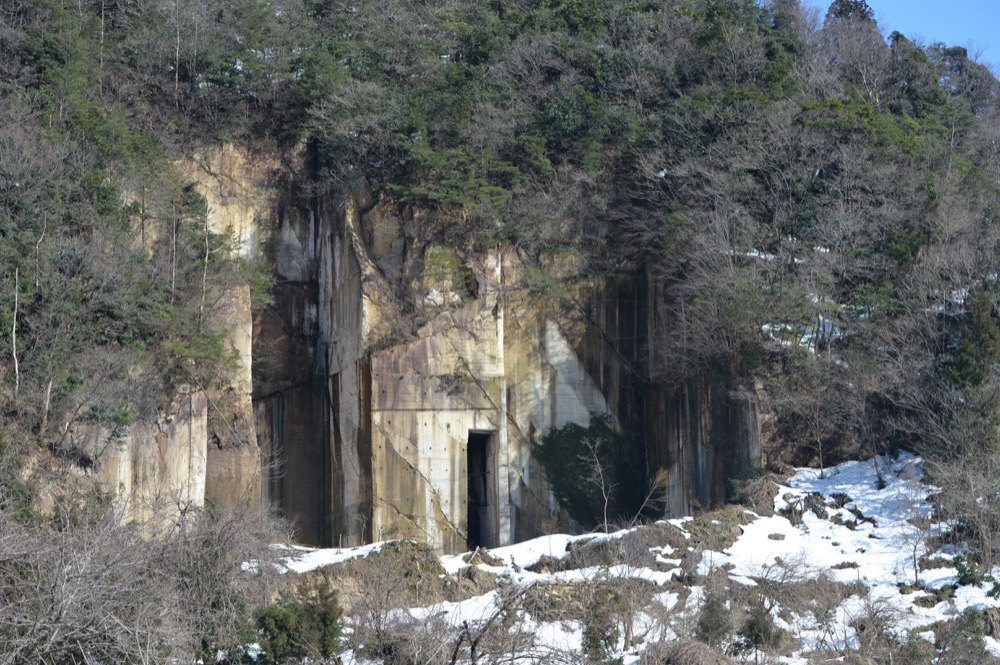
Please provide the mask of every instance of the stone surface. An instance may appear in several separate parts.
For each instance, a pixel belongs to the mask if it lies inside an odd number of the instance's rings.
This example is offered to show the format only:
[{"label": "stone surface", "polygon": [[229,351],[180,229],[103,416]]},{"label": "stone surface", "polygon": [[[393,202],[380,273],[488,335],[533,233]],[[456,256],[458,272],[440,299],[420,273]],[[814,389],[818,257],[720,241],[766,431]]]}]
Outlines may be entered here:
[{"label": "stone surface", "polygon": [[[145,418],[116,433],[87,422],[72,424],[66,434],[66,445],[84,452],[89,470],[117,496],[128,519],[143,520],[155,514],[179,512],[189,506],[232,505],[242,502],[259,503],[261,499],[261,465],[253,403],[253,325],[251,291],[248,285],[234,285],[210,295],[213,306],[207,318],[210,327],[223,331],[237,358],[236,368],[227,384],[204,391],[196,387],[163,397],[165,405],[155,421]],[[269,182],[273,163],[231,144],[204,150],[177,166],[192,181],[208,203],[208,225],[214,232],[232,234],[235,252],[246,260],[259,260],[262,240],[268,232],[275,196]]]},{"label": "stone surface", "polygon": [[539,259],[544,270],[531,269],[513,247],[454,247],[429,234],[429,212],[400,208],[359,181],[318,196],[301,163],[291,182],[274,183],[274,161],[228,144],[200,152],[179,165],[208,201],[210,228],[233,234],[236,252],[249,261],[263,258],[276,269],[272,304],[254,311],[250,287],[241,284],[213,294],[212,326],[225,331],[240,365],[227,385],[204,392],[194,387],[166,397],[159,417],[116,432],[80,422],[66,432],[67,450],[80,456],[80,468],[115,490],[129,519],[141,519],[168,505],[168,513],[203,504],[270,501],[296,522],[302,543],[347,546],[389,537],[417,538],[449,552],[474,544],[492,547],[575,527],[553,499],[532,452],[548,429],[573,422],[586,425],[593,414],[608,414],[652,472],[667,472],[667,513],[680,514],[724,500],[732,478],[746,477],[760,461],[760,416],[754,391],[736,391],[726,367],[710,368],[673,386],[651,379],[655,341],[670,333],[670,312],[641,268],[605,278],[587,277],[583,258],[571,252],[550,252]]},{"label": "stone surface", "polygon": [[179,163],[180,168],[185,177],[195,184],[199,193],[205,198],[209,209],[208,221],[212,232],[231,234],[235,242],[235,250],[243,258],[252,260],[259,257],[273,214],[272,210],[275,200],[271,186],[277,164],[265,153],[255,154],[243,147],[227,143],[201,149],[190,158]]},{"label": "stone surface", "polygon": [[84,422],[71,425],[65,435],[65,446],[83,453],[90,462],[86,471],[115,493],[123,520],[146,523],[154,519],[168,519],[192,507],[201,507],[205,504],[206,485],[208,426],[208,400],[202,391],[178,395],[161,411],[156,421],[136,423],[124,431],[115,432],[106,427]]},{"label": "stone surface", "polygon": [[[261,465],[253,402],[253,323],[251,293],[248,285],[234,285],[213,296],[214,305],[208,318],[210,327],[225,332],[229,346],[237,352],[237,367],[226,386],[208,391],[209,421],[205,483],[207,501],[217,505],[232,505],[246,501],[257,503],[261,500]],[[234,240],[234,252],[248,262],[260,260],[262,242],[266,239],[274,213],[275,197],[272,181],[276,163],[263,153],[254,154],[244,148],[229,143],[202,150],[180,164],[182,171],[193,182],[208,204],[208,224],[213,232],[230,234]]]},{"label": "stone surface", "polygon": [[215,505],[235,505],[242,502],[260,503],[262,489],[261,460],[252,399],[253,389],[252,360],[253,321],[250,288],[244,285],[235,285],[218,295],[209,320],[212,326],[225,331],[228,343],[237,353],[237,365],[226,386],[209,390],[206,395],[209,404],[208,461],[206,469],[206,500]]},{"label": "stone surface", "polygon": [[[464,549],[467,541],[468,479],[468,447],[471,432],[497,437],[505,427],[501,406],[505,385],[502,327],[498,325],[497,307],[499,291],[492,287],[478,300],[460,308],[444,312],[421,329],[417,340],[372,355],[371,390],[372,463],[375,537],[417,537],[449,551]],[[485,537],[492,544],[509,541],[509,534],[498,525],[509,511],[505,477],[494,467],[488,480],[497,485],[491,495],[496,498],[489,508],[492,533]]]},{"label": "stone surface", "polygon": [[[267,490],[269,499],[296,521],[300,540],[312,544],[358,545],[370,537],[371,476],[367,424],[362,425],[362,407],[368,384],[364,337],[376,314],[371,295],[366,295],[365,283],[377,280],[377,268],[358,259],[357,205],[348,210],[329,201],[313,200],[306,206],[286,206],[278,221],[275,255],[288,258],[278,263],[279,280],[274,293],[275,304],[258,315],[254,345],[259,371],[255,388],[257,423],[265,431],[272,470]],[[306,246],[306,256],[295,258],[302,238],[315,238]]]},{"label": "stone surface", "polygon": [[[464,257],[460,250],[411,238],[382,203],[368,220],[348,194],[344,204],[316,201],[310,212],[281,225],[300,227],[280,237],[318,237],[314,286],[295,293],[294,304],[280,303],[282,338],[312,338],[315,357],[288,357],[277,385],[300,386],[293,375],[312,372],[325,393],[296,388],[258,399],[258,414],[271,422],[287,470],[272,496],[288,513],[301,516],[302,538],[317,544],[353,544],[367,540],[403,537],[420,539],[448,552],[464,549],[472,542],[494,546],[532,537],[554,528],[574,528],[550,495],[531,450],[548,429],[571,422],[586,424],[593,414],[611,414],[653,469],[668,469],[668,509],[675,514],[724,499],[732,474],[742,473],[759,459],[755,401],[731,398],[725,375],[705,375],[673,389],[646,380],[655,299],[642,272],[621,280],[582,281],[576,257],[555,255],[546,260],[560,276],[548,295],[524,288],[524,267],[510,247]],[[405,292],[427,321],[407,340],[395,295]],[[399,256],[422,257],[418,271],[401,266]],[[315,320],[293,312],[311,311],[305,296],[316,296]],[[391,282],[388,275],[416,275],[409,285]],[[327,432],[320,431],[316,409],[324,409]],[[276,339],[289,355],[297,345]]]}]

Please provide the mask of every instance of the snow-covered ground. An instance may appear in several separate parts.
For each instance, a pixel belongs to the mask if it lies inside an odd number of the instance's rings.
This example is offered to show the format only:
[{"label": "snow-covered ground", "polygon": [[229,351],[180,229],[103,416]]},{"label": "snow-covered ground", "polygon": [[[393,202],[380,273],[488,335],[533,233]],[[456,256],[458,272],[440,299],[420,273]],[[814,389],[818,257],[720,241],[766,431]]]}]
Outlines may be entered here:
[{"label": "snow-covered ground", "polygon": [[[819,621],[817,613],[784,606],[780,596],[769,612],[794,640],[780,661],[797,665],[807,663],[804,654],[818,650],[838,652],[857,647],[856,621],[876,609],[902,641],[909,633],[934,641],[931,625],[952,619],[967,608],[999,607],[1000,601],[987,595],[993,585],[959,586],[953,560],[955,549],[926,552],[928,540],[941,526],[932,523],[930,498],[937,490],[924,482],[920,458],[905,454],[896,458],[851,462],[824,470],[800,469],[783,485],[776,487],[775,516],[744,515],[740,534],[730,546],[711,550],[703,541],[690,549],[662,543],[647,546],[646,564],[611,562],[561,570],[536,566],[544,557],[559,561],[572,549],[629,536],[630,530],[599,536],[552,535],[489,551],[489,563],[474,564],[480,571],[495,576],[497,588],[458,602],[442,602],[402,610],[418,622],[432,619],[452,628],[454,637],[462,631],[494,621],[517,591],[547,585],[558,586],[598,584],[621,578],[642,579],[655,586],[647,602],[632,615],[635,638],[626,650],[619,635],[618,653],[625,664],[636,663],[646,644],[691,636],[707,591],[707,580],[729,579],[728,586],[750,588],[789,583],[839,582],[858,592],[847,594]],[[517,615],[522,628],[531,634],[534,657],[525,657],[522,662],[539,662],[539,648],[560,654],[579,654],[583,646],[583,623],[570,619],[547,620],[518,605]],[[378,551],[378,544],[364,548],[300,551],[288,557],[286,567],[300,573]],[[691,517],[660,523],[660,529],[678,529],[676,542],[695,542]],[[441,556],[441,563],[448,576],[460,575],[469,565],[467,555]],[[681,562],[695,560],[697,575],[685,575]],[[990,638],[984,638],[991,652],[998,644]],[[347,652],[345,662],[363,662]],[[938,562],[925,570],[927,560]]]}]

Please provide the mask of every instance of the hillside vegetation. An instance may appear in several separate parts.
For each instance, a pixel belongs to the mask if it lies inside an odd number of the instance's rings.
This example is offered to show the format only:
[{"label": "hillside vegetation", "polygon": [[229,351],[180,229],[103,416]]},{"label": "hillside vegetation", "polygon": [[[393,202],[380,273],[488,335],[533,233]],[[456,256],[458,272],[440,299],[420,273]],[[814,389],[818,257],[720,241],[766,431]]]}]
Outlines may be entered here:
[{"label": "hillside vegetation", "polygon": [[[210,387],[224,381],[235,360],[210,315],[217,289],[248,281],[265,296],[269,269],[234,257],[231,238],[208,229],[206,202],[180,174],[175,162],[200,147],[230,141],[306,164],[316,193],[364,183],[385,203],[422,211],[423,234],[469,251],[505,243],[516,248],[544,291],[545,255],[573,251],[593,277],[648,270],[670,320],[657,323],[648,380],[674,383],[708,366],[726,366],[765,399],[775,460],[825,466],[845,457],[908,447],[923,454],[934,482],[946,488],[936,508],[976,554],[971,560],[985,571],[1000,561],[1000,507],[994,474],[1000,443],[1000,333],[996,314],[1000,228],[1000,84],[964,47],[917,43],[876,23],[865,0],[836,0],[824,14],[803,8],[797,0],[453,0],[350,2],[327,0],[7,0],[0,11],[0,369],[0,512],[26,529],[56,529],[46,515],[37,515],[21,464],[36,451],[86,468],[88,459],[64,441],[69,422],[93,421],[113,431],[155,414],[164,397],[184,386]],[[10,556],[0,549],[0,581]]]}]

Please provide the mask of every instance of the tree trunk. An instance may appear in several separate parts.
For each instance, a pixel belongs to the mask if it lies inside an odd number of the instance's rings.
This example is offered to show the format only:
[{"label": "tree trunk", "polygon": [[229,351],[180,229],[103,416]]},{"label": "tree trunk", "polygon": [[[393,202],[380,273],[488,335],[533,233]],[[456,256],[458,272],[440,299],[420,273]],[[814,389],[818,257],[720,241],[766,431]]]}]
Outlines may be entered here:
[{"label": "tree trunk", "polygon": [[14,397],[16,401],[18,395],[20,382],[19,363],[17,355],[17,327],[18,307],[19,303],[18,299],[19,283],[19,269],[15,267],[14,309],[11,334],[12,338],[12,352],[15,376]]}]

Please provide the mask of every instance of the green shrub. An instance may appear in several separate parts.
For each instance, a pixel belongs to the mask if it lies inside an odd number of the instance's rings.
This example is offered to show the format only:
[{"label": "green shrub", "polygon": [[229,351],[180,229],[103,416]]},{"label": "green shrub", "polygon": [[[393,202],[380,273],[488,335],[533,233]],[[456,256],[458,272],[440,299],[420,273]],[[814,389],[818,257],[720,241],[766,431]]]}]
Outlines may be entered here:
[{"label": "green shrub", "polygon": [[721,594],[709,591],[698,615],[696,630],[696,638],[714,648],[719,647],[730,635],[732,631],[732,614]]},{"label": "green shrub", "polygon": [[595,589],[595,594],[590,600],[588,613],[584,623],[582,638],[583,651],[590,663],[605,665],[619,665],[623,662],[621,656],[615,656],[620,635],[616,614],[620,612],[621,599],[612,587],[603,585]]},{"label": "green shrub", "polygon": [[259,642],[264,650],[272,660],[279,661],[285,658],[300,656],[304,650],[302,642],[302,631],[303,615],[301,603],[285,601],[275,605],[258,610],[256,618]]},{"label": "green shrub", "polygon": [[995,365],[1000,359],[1000,329],[993,315],[992,300],[986,292],[981,289],[975,289],[966,300],[966,312],[961,329],[961,335],[958,347],[944,367],[946,376],[956,384],[962,386],[977,386],[982,384],[992,375]]},{"label": "green shrub", "polygon": [[916,633],[910,633],[905,642],[901,644],[892,662],[899,665],[930,665],[933,661],[935,654],[934,645]]},{"label": "green shrub", "polygon": [[315,594],[302,601],[286,597],[273,605],[259,609],[256,613],[257,635],[259,643],[271,661],[276,663],[283,662],[290,658],[328,658],[338,654],[342,625],[341,621],[342,613],[335,592],[326,581]]},{"label": "green shrub", "polygon": [[953,562],[957,572],[957,580],[960,585],[978,585],[983,579],[983,568],[979,555],[973,552],[966,551],[958,554],[954,558]]},{"label": "green shrub", "polygon": [[939,654],[937,662],[947,665],[967,663],[981,663],[990,661],[986,651],[983,638],[986,634],[986,623],[984,614],[980,611],[970,607],[953,619],[939,626],[935,631],[938,640],[937,645]]},{"label": "green shrub", "polygon": [[584,626],[582,638],[583,651],[587,656],[589,662],[604,665],[621,665],[623,661],[622,657],[613,655],[616,649],[619,635],[616,626],[612,624],[599,624],[589,620]]},{"label": "green shrub", "polygon": [[738,633],[737,650],[745,652],[766,650],[780,648],[787,638],[787,632],[777,626],[773,618],[763,603],[757,602],[751,609]]},{"label": "green shrub", "polygon": [[644,511],[653,508],[646,505],[650,484],[644,472],[644,461],[639,450],[613,429],[609,416],[594,415],[586,428],[575,423],[552,428],[542,437],[541,445],[533,449],[533,453],[542,466],[544,477],[560,505],[572,518],[588,529],[613,521],[633,519]]}]

